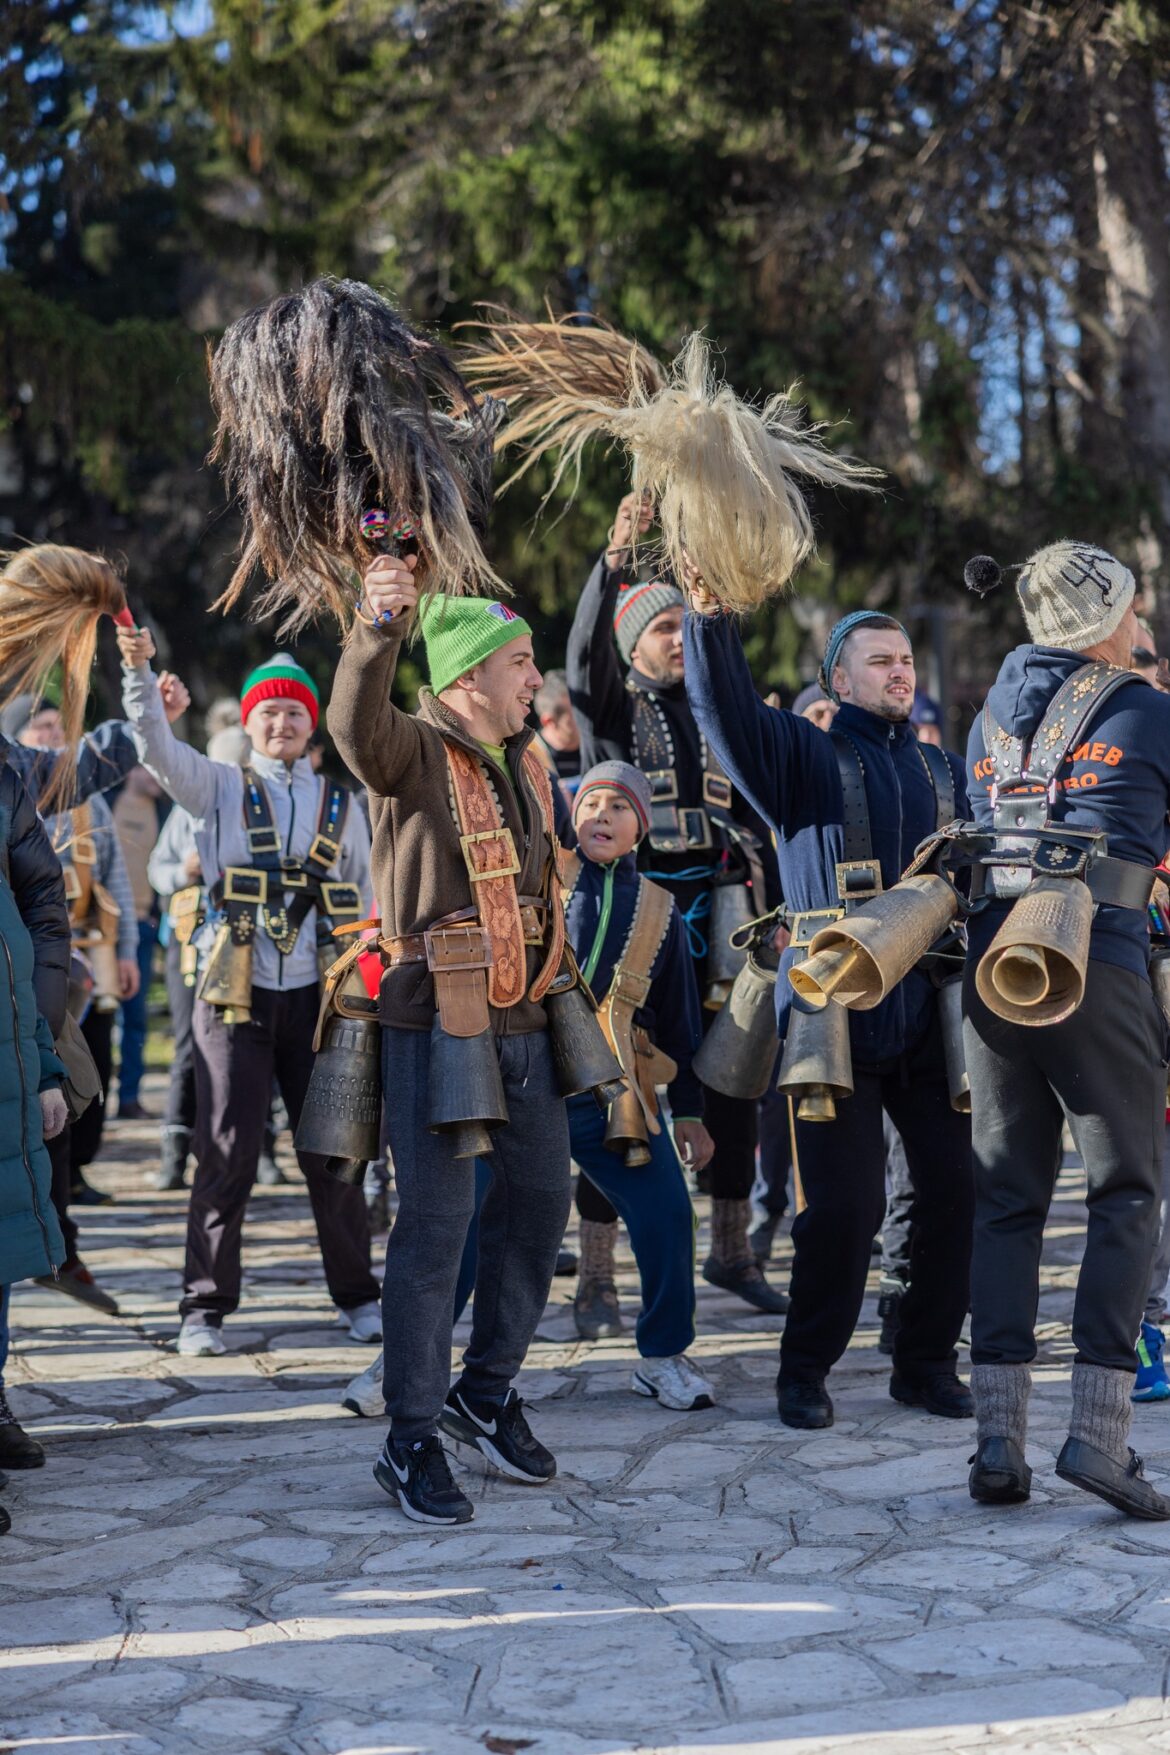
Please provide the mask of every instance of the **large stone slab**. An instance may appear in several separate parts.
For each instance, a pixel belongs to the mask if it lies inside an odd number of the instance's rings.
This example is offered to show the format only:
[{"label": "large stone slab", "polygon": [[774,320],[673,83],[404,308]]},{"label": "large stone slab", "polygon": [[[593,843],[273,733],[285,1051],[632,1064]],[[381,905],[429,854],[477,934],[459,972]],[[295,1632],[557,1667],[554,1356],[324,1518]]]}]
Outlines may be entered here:
[{"label": "large stone slab", "polygon": [[899,1600],[816,1582],[794,1588],[784,1580],[727,1581],[693,1591],[681,1586],[660,1586],[658,1594],[674,1616],[683,1616],[719,1645],[764,1644],[776,1645],[800,1638],[870,1633],[913,1626],[918,1620],[914,1608]]},{"label": "large stone slab", "polygon": [[900,1639],[869,1643],[864,1647],[873,1657],[892,1668],[934,1680],[1003,1675],[1012,1672],[1063,1671],[1074,1675],[1084,1670],[1134,1666],[1142,1661],[1139,1647],[1116,1635],[1087,1631],[1070,1621],[1037,1616],[1029,1618],[989,1619],[936,1631],[926,1631]]},{"label": "large stone slab", "polygon": [[44,1592],[70,1590],[100,1581],[122,1579],[193,1551],[203,1551],[209,1546],[263,1533],[263,1525],[243,1517],[218,1516],[202,1518],[194,1522],[112,1538],[45,1557],[33,1564],[19,1564],[5,1570],[4,1584],[7,1589]]}]

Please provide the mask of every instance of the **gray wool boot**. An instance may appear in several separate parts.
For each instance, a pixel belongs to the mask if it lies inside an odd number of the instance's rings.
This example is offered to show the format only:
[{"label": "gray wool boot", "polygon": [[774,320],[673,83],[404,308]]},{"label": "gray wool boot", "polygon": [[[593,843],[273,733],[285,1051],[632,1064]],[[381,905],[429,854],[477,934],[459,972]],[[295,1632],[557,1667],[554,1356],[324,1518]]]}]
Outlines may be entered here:
[{"label": "gray wool boot", "polygon": [[624,1332],[615,1282],[615,1252],[619,1223],[580,1219],[580,1252],[577,1287],[574,1299],[574,1318],[578,1334],[582,1339],[593,1340],[614,1337]]},{"label": "gray wool boot", "polygon": [[1032,1383],[1030,1366],[1026,1364],[974,1364],[971,1369],[970,1386],[976,1403],[977,1441],[989,1438],[1006,1438],[1012,1440],[1023,1452],[1026,1441],[1028,1403]]},{"label": "gray wool boot", "polygon": [[1031,1387],[1031,1373],[1028,1364],[974,1364],[971,1371],[970,1387],[975,1401],[977,1425],[977,1446],[969,1477],[969,1491],[973,1499],[985,1504],[1012,1504],[1024,1502],[1030,1495],[1031,1473],[1025,1458],[1028,1401]]},{"label": "gray wool boot", "polygon": [[1094,1494],[1127,1515],[1151,1521],[1170,1521],[1170,1501],[1145,1480],[1142,1461],[1127,1445],[1132,1415],[1130,1397],[1133,1385],[1132,1372],[1077,1361],[1072,1368],[1073,1401],[1069,1435],[1057,1461],[1056,1472],[1062,1478]]}]

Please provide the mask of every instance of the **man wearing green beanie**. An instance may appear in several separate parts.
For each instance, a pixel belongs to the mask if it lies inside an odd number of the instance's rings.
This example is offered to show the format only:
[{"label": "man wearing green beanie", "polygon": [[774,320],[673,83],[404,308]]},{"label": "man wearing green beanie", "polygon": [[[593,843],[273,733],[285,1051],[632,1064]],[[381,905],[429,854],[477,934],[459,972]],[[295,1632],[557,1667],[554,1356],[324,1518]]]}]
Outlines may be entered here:
[{"label": "man wearing green beanie", "polygon": [[[386,1123],[400,1206],[388,1245],[383,1291],[384,1395],[392,1426],[374,1475],[410,1519],[431,1524],[466,1523],[474,1509],[451,1475],[439,1432],[478,1449],[493,1468],[513,1479],[541,1485],[556,1474],[555,1460],[531,1433],[513,1384],[544,1309],[569,1208],[570,1180],[567,1114],[555,1076],[543,996],[561,965],[563,936],[551,787],[526,723],[540,678],[528,624],[504,604],[480,598],[433,595],[420,606],[414,557],[378,557],[364,576],[364,602],[343,651],[329,713],[329,728],[347,763],[368,787],[373,832],[372,871],[382,919],[380,1008]],[[452,1313],[461,1257],[474,1204],[474,1156],[451,1124],[452,1111],[489,1120],[478,1093],[486,1086],[494,1091],[489,1186],[480,1214],[472,1336],[455,1386],[450,1387]],[[390,700],[397,659],[418,612],[431,680],[412,716]]]}]

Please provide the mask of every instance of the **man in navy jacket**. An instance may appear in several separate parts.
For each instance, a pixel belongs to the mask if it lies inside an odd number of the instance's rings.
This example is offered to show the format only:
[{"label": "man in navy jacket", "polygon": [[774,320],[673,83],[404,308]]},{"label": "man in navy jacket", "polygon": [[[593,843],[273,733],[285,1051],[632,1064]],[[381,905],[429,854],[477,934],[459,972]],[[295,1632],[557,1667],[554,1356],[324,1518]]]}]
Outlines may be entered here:
[{"label": "man in navy jacket", "polygon": [[[824,1379],[848,1344],[862,1306],[872,1242],[884,1213],[883,1109],[903,1137],[914,1194],[909,1288],[903,1301],[890,1390],[895,1399],[940,1415],[963,1418],[972,1412],[971,1396],[955,1375],[955,1346],[968,1306],[972,1203],[969,1124],[950,1107],[933,986],[917,969],[876,1009],[849,1014],[855,1094],[840,1101],[835,1122],[794,1123],[799,1169],[807,1206],[793,1224],[794,1264],[778,1381],[779,1417],[790,1427],[826,1427],[834,1417]],[[844,803],[838,757],[830,737],[803,718],[765,706],[755,690],[735,625],[697,591],[685,625],[686,681],[695,717],[730,778],[774,831],[783,893],[793,913],[834,907],[838,902],[835,866],[845,858]],[[824,678],[840,707],[833,728],[848,738],[863,773],[875,857],[886,889],[898,881],[919,842],[936,829],[935,786],[909,721],[915,693],[914,660],[906,631],[890,616],[860,611],[836,625],[826,647]],[[787,951],[777,985],[780,1035],[786,1034],[792,995],[786,969],[806,955]],[[961,762],[949,755],[958,815],[967,809]]]},{"label": "man in navy jacket", "polygon": [[[1139,883],[1138,898],[1130,907],[1101,902],[1094,911],[1083,999],[1072,1015],[1043,1027],[1025,1027],[992,1014],[975,991],[974,969],[1013,905],[1005,896],[971,919],[963,1033],[971,1084],[977,1202],[972,1277],[972,1381],[979,1428],[969,1491],[982,1503],[1010,1503],[1028,1498],[1031,1476],[1024,1455],[1043,1229],[1061,1158],[1061,1131],[1066,1119],[1083,1161],[1089,1217],[1073,1315],[1072,1406],[1068,1440],[1057,1459],[1057,1473],[1133,1517],[1170,1520],[1170,1501],[1147,1482],[1128,1444],[1137,1338],[1156,1239],[1166,1098],[1167,1024],[1150,985],[1148,923]],[[1063,714],[1044,720],[1061,687],[1095,660],[1127,671],[1141,633],[1133,607],[1135,580],[1113,555],[1085,544],[1060,541],[1035,554],[1018,573],[1017,593],[1031,641],[1006,656],[986,703],[993,749],[988,750],[982,713],[972,728],[967,757],[974,819],[982,830],[994,827],[996,754],[1006,739],[1022,739],[1026,779],[1034,753],[1051,749],[1056,768],[1046,809],[1049,824],[1105,833],[1109,858],[1131,866],[1133,880],[1150,879],[1170,843],[1170,702],[1136,675],[1105,697],[1081,728],[1066,724],[1073,745],[1059,761]]]}]

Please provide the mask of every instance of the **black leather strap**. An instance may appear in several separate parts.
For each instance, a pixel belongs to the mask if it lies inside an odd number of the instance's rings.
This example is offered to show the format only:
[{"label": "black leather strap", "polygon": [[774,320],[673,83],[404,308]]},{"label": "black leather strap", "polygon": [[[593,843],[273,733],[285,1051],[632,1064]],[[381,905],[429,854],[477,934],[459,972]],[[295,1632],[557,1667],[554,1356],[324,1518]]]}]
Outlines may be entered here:
[{"label": "black leather strap", "polygon": [[1093,863],[1088,870],[1086,881],[1094,902],[1144,911],[1148,904],[1155,879],[1153,869],[1107,855]]},{"label": "black leather strap", "polygon": [[936,807],[936,828],[940,830],[954,822],[956,815],[956,790],[953,771],[944,751],[938,746],[919,742],[918,748],[935,791]]},{"label": "black leather strap", "polygon": [[869,860],[873,857],[871,825],[862,758],[853,741],[842,731],[831,727],[828,734],[832,742],[838,765],[843,798],[843,857],[846,862]]}]

